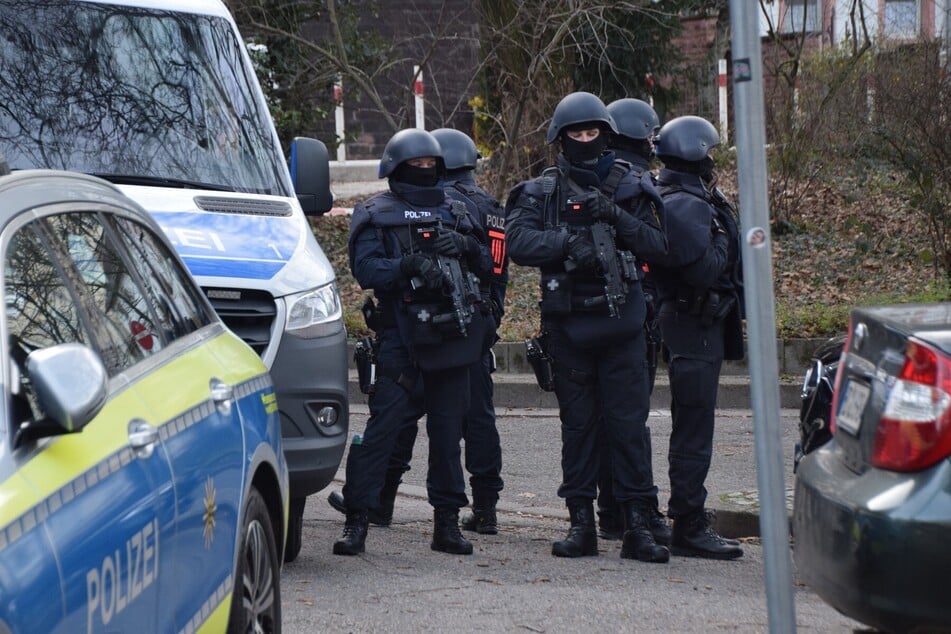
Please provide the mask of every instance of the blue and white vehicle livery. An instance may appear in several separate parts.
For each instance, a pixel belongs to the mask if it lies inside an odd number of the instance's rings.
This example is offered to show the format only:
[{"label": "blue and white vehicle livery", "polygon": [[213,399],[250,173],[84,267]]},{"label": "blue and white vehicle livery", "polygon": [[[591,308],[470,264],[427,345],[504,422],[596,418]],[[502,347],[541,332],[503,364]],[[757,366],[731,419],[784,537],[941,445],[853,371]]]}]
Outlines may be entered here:
[{"label": "blue and white vehicle livery", "polygon": [[349,420],[346,335],[334,271],[310,230],[308,216],[320,215],[332,207],[326,146],[317,140],[300,138],[291,143],[290,171],[245,47],[231,14],[221,0],[0,0],[0,151],[12,169],[59,169],[96,175],[114,184],[149,211],[162,227],[226,325],[248,343],[266,363],[275,384],[291,484],[291,524],[286,557],[293,560],[300,547],[301,521],[306,497],[330,484],[343,456]]},{"label": "blue and white vehicle livery", "polygon": [[248,346],[224,326],[149,214],[109,183],[89,176],[50,170],[26,170],[0,177],[0,262],[5,309],[0,322],[0,632],[273,632],[280,632],[280,570],[290,491],[274,388],[264,363]]}]

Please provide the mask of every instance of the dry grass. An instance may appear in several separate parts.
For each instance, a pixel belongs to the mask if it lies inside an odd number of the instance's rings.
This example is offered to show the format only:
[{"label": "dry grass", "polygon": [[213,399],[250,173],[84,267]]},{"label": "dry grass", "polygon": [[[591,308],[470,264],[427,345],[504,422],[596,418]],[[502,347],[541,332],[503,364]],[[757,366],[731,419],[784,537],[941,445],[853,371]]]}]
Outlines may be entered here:
[{"label": "dry grass", "polygon": [[[778,336],[788,337],[829,337],[844,328],[849,308],[853,305],[948,299],[941,285],[936,285],[934,267],[921,255],[928,247],[927,221],[897,198],[845,178],[833,184],[812,187],[790,219],[792,229],[780,235],[773,232],[773,274]],[[366,333],[359,308],[368,292],[360,289],[351,275],[347,258],[348,216],[327,216],[314,221],[314,232],[336,270],[349,333],[355,337]],[[511,264],[509,288],[506,299],[506,315],[499,333],[503,341],[520,341],[532,335],[538,327],[538,270]],[[730,199],[737,199],[734,174],[723,173],[719,184]],[[341,201],[339,206],[351,206],[355,201]]]}]

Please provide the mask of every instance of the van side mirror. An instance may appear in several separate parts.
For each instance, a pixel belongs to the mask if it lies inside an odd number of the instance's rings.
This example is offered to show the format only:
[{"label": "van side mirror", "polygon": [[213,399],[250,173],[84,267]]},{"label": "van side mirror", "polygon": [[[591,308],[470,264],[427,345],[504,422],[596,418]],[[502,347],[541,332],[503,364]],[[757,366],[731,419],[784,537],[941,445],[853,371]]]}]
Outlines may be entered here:
[{"label": "van side mirror", "polygon": [[333,195],[330,188],[329,154],[325,144],[319,140],[303,137],[294,137],[290,147],[290,172],[293,185],[299,202],[305,215],[310,216],[321,216],[333,207]]}]

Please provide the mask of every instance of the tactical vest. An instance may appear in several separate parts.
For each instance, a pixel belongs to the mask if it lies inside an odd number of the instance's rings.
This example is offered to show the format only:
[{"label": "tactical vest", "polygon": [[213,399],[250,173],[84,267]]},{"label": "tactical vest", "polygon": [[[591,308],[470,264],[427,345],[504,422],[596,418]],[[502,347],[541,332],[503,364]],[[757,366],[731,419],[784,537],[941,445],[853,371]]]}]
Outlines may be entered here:
[{"label": "tactical vest", "polygon": [[495,199],[478,187],[468,182],[454,181],[446,188],[447,194],[452,198],[470,205],[477,210],[477,217],[489,247],[492,260],[492,268],[488,276],[484,276],[482,288],[483,298],[487,306],[491,306],[496,319],[500,319],[503,312],[508,277],[505,235],[505,222],[504,211]]},{"label": "tactical vest", "polygon": [[452,290],[430,291],[419,285],[410,284],[398,301],[381,301],[381,311],[392,315],[402,340],[421,369],[429,371],[470,365],[480,359],[488,345],[489,328],[480,308],[479,280],[468,269],[464,261],[436,254],[431,245],[441,227],[467,234],[473,232],[473,224],[463,205],[452,213],[448,204],[435,207],[414,206],[390,193],[375,197],[363,205],[368,213],[367,222],[379,235],[388,257],[398,258],[414,253],[422,253],[431,257],[450,279]]},{"label": "tactical vest", "polygon": [[[542,299],[540,305],[543,322],[552,323],[557,322],[574,345],[583,346],[603,345],[632,338],[642,332],[646,309],[640,288],[634,253],[616,248],[614,227],[606,225],[610,238],[602,236],[600,241],[611,240],[610,250],[617,259],[619,291],[613,293],[608,290],[604,274],[597,271],[572,269],[571,265],[554,268],[543,268],[541,272]],[[545,228],[549,229],[582,234],[591,240],[593,219],[584,217],[583,207],[576,210],[572,198],[585,193],[556,168],[548,168],[539,180],[544,197]],[[600,191],[615,201],[627,200],[641,195],[637,181],[625,177],[631,166],[623,161],[616,161],[608,178],[601,183]]]}]

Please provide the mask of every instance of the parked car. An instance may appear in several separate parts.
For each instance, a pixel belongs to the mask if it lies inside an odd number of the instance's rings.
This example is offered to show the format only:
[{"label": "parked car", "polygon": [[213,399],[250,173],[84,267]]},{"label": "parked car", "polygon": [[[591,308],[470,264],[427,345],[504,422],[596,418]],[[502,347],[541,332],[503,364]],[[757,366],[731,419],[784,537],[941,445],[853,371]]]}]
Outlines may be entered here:
[{"label": "parked car", "polygon": [[109,183],[94,177],[46,170],[27,170],[0,177],[0,258],[5,309],[0,324],[0,632],[280,631],[280,573],[288,510],[289,487],[274,386],[260,357],[223,324],[149,213]]},{"label": "parked car", "polygon": [[795,559],[800,576],[822,599],[853,619],[887,631],[951,631],[947,584],[951,563],[951,303],[924,305],[903,305],[853,309],[835,383],[831,418],[832,440],[803,457],[796,472],[794,510]]}]

